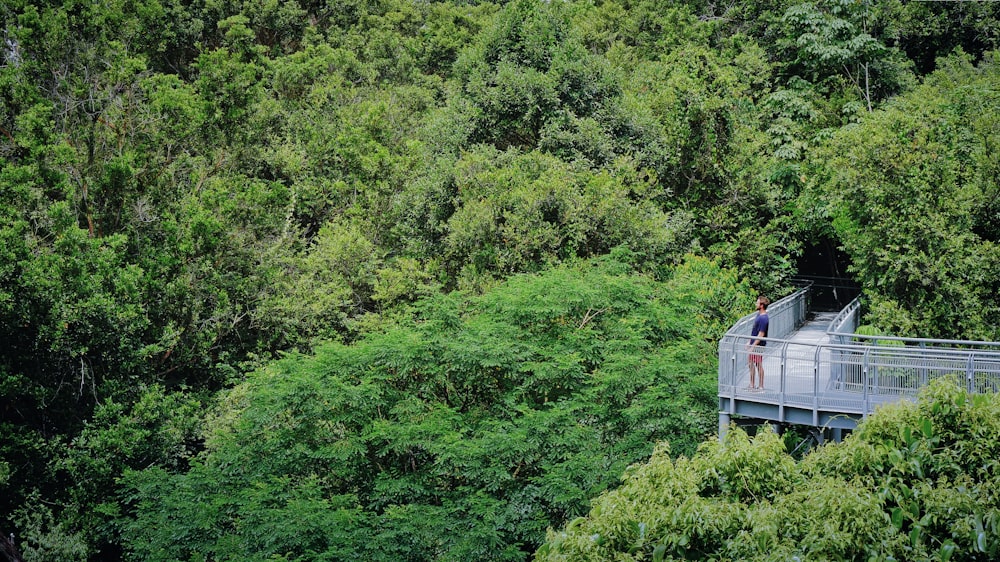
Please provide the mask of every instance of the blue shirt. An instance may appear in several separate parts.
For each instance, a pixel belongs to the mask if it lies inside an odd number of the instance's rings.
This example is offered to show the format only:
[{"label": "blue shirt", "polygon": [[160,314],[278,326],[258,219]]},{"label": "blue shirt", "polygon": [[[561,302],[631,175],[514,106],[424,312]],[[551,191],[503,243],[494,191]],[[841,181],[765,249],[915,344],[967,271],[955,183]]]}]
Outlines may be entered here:
[{"label": "blue shirt", "polygon": [[[767,334],[769,326],[769,319],[767,313],[759,313],[755,319],[751,333],[751,336],[755,338],[762,334]],[[761,341],[760,346],[766,346],[766,341]]]}]

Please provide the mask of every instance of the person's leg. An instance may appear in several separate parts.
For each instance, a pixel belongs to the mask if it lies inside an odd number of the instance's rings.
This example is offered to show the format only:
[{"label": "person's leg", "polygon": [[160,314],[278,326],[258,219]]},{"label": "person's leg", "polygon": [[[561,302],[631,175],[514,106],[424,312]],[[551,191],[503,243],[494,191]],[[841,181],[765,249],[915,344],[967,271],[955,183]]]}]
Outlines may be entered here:
[{"label": "person's leg", "polygon": [[758,381],[758,374],[762,378],[761,363],[761,357],[755,348],[749,357],[750,367],[750,388],[753,389],[759,388],[762,381]]}]

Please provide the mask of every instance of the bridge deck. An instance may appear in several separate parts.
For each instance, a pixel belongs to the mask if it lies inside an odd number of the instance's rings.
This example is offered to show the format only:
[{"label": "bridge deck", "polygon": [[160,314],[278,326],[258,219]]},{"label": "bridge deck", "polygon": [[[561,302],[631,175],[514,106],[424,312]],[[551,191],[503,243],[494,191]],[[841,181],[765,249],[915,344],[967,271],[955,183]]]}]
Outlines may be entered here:
[{"label": "bridge deck", "polygon": [[743,346],[737,346],[730,358],[734,366],[734,384],[725,384],[720,380],[720,411],[764,420],[851,429],[855,427],[863,412],[858,403],[858,394],[837,390],[831,380],[831,341],[827,331],[836,313],[817,313],[799,328],[780,341],[770,341],[763,358],[765,377],[763,390],[749,390],[748,354]]},{"label": "bridge deck", "polygon": [[881,404],[916,398],[920,388],[934,379],[947,377],[971,392],[997,392],[1000,387],[1000,344],[993,342],[962,342],[897,338],[867,338],[853,335],[859,308],[855,301],[839,313],[806,313],[808,290],[804,289],[771,305],[771,328],[763,360],[765,379],[764,390],[749,390],[748,342],[753,315],[744,316],[719,343],[719,381],[720,435],[724,432],[733,414],[768,421],[852,430],[862,418]]},{"label": "bridge deck", "polygon": [[[834,316],[833,312],[816,315],[782,342],[772,342],[763,355],[763,364],[765,375],[764,391],[749,390],[749,367],[745,360],[742,376],[736,378],[736,394],[741,397],[778,400],[777,394],[783,390],[786,398],[793,396],[808,397],[808,403],[812,403],[812,396],[817,389],[826,389],[830,376],[829,349],[820,347],[831,342],[826,330]],[[814,370],[817,349],[821,349],[818,378],[819,384],[815,384],[816,374]]]}]

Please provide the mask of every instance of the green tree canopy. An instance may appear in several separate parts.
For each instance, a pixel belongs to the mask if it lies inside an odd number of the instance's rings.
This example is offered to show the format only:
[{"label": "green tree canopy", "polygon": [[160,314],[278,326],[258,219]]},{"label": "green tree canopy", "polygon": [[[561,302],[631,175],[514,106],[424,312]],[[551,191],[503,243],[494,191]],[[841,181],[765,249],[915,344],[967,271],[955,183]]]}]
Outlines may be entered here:
[{"label": "green tree canopy", "polygon": [[661,283],[635,273],[621,260],[597,260],[514,278],[477,298],[455,294],[418,301],[410,317],[349,345],[327,344],[310,356],[293,355],[267,366],[227,393],[207,427],[207,448],[185,472],[154,468],[128,475],[131,521],[126,526],[126,543],[136,559],[189,559],[200,556],[262,560],[281,555],[282,559],[463,560],[478,558],[520,560],[540,543],[546,528],[583,513],[590,497],[617,483],[617,475],[628,464],[648,455],[653,442],[669,439],[679,451],[690,451],[714,426],[715,362],[709,335],[738,316],[750,293],[727,272],[694,256]]},{"label": "green tree canopy", "polygon": [[[818,0],[753,0],[725,4],[695,0],[512,1],[412,0],[62,1],[0,1],[0,432],[0,533],[19,532],[29,560],[124,557],[121,531],[141,510],[151,530],[173,509],[198,522],[196,499],[225,479],[218,458],[245,458],[219,440],[189,465],[188,458],[205,445],[199,429],[214,392],[263,396],[263,372],[314,370],[313,346],[328,340],[321,357],[375,356],[377,344],[412,363],[404,384],[373,358],[364,378],[345,378],[346,364],[325,374],[352,389],[363,379],[380,410],[352,426],[368,462],[345,468],[376,480],[379,490],[338,487],[318,467],[282,508],[235,486],[210,516],[240,533],[191,531],[192,543],[235,554],[234,538],[258,529],[261,552],[337,558],[373,552],[360,542],[383,531],[415,557],[469,556],[501,541],[511,558],[531,551],[544,527],[582,509],[588,495],[615,483],[619,464],[648,455],[649,439],[671,439],[674,452],[690,452],[697,434],[711,428],[713,340],[725,329],[743,280],[768,294],[780,292],[811,245],[844,246],[868,295],[870,320],[885,332],[997,339],[996,81],[997,3]],[[550,318],[514,293],[584,295],[581,278],[600,290]],[[239,440],[287,414],[276,406],[238,428]],[[123,471],[147,468],[135,481],[144,495],[115,495]],[[272,477],[246,476],[269,493],[283,490],[284,464]],[[612,295],[619,285],[663,305],[654,310]],[[436,531],[453,523],[477,530],[462,544]],[[274,402],[295,411],[292,382],[277,386]],[[956,47],[964,48],[913,93],[905,93]],[[137,551],[166,537],[133,528]],[[489,315],[487,304],[531,320],[524,325]],[[175,503],[156,504],[155,486],[176,487]],[[293,429],[270,446],[303,451]],[[253,408],[233,401],[219,408],[235,419]],[[296,535],[295,517],[329,534]],[[512,456],[484,459],[483,449],[509,446]],[[270,359],[296,350],[307,355],[273,366]]]},{"label": "green tree canopy", "polygon": [[964,57],[954,57],[913,92],[900,97],[861,122],[838,133],[818,155],[816,182],[830,200],[833,224],[852,259],[850,268],[869,296],[870,321],[892,334],[942,338],[998,339],[1000,331],[996,318],[1000,308],[998,279],[994,273],[1000,269],[1000,231],[997,227],[1000,207],[996,150],[1000,132],[995,86],[1000,78],[1000,67],[992,56],[976,67]]},{"label": "green tree canopy", "polygon": [[906,402],[882,408],[863,422],[843,443],[822,446],[797,463],[774,432],[762,431],[751,440],[742,430],[733,428],[722,442],[706,441],[694,456],[671,460],[667,446],[658,449],[649,462],[630,468],[621,487],[596,499],[588,517],[576,519],[559,531],[549,531],[548,542],[537,551],[535,559],[574,561],[718,559],[763,560],[783,559],[988,560],[1000,553],[1000,501],[996,457],[1000,450],[1000,398],[996,395],[970,396],[950,381],[925,390],[917,403]]}]

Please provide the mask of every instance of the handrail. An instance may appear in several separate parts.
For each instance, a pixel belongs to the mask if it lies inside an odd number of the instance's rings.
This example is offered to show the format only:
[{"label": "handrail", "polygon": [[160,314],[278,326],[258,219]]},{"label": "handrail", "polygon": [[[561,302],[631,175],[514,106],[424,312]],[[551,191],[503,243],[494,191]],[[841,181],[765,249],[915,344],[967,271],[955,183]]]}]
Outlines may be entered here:
[{"label": "handrail", "polygon": [[873,341],[877,342],[886,341],[892,341],[901,342],[905,344],[916,344],[909,347],[921,347],[934,348],[939,347],[951,349],[953,348],[960,349],[991,348],[996,348],[1000,351],[1000,342],[973,340],[957,340],[924,338],[878,335],[865,335],[853,333],[843,333],[839,332],[832,335],[847,336],[852,339],[855,343],[863,343],[866,341]]},{"label": "handrail", "polygon": [[[864,335],[855,333],[860,321],[860,310],[862,301],[860,296],[850,302],[831,322],[827,331],[830,336],[838,338],[845,343],[852,342],[864,343],[868,341],[880,342],[885,341],[903,342],[905,344],[913,344],[921,347],[958,346],[965,348],[983,347],[1000,349],[1000,342],[973,340],[960,340],[925,338],[895,336],[885,335]],[[845,331],[844,327],[849,324],[850,328]]]},{"label": "handrail", "polygon": [[[861,296],[854,299],[837,314],[828,327],[827,332],[831,338],[844,343],[848,342],[859,324],[859,320],[861,303]],[[850,325],[850,329],[845,331],[844,329],[845,325]]]},{"label": "handrail", "polygon": [[[720,436],[725,430],[730,416],[738,413],[782,423],[810,423],[816,427],[835,419],[842,424],[865,417],[882,404],[915,398],[920,389],[938,379],[952,379],[972,393],[1000,392],[1000,342],[988,342],[859,335],[853,332],[860,318],[861,301],[855,298],[821,331],[809,330],[807,334],[823,334],[819,339],[795,339],[795,332],[806,318],[810,287],[804,287],[768,307],[770,326],[763,358],[768,382],[764,391],[747,389],[750,328],[755,314],[748,314],[735,323],[719,341]],[[885,345],[884,341],[900,341],[901,345]]]},{"label": "handrail", "polygon": [[[769,321],[768,337],[764,339],[769,342],[774,338],[778,339],[792,332],[804,322],[808,306],[808,297],[811,287],[811,283],[800,288],[793,293],[770,304],[767,310]],[[748,332],[756,316],[756,312],[741,317],[726,333],[723,337],[735,336],[744,331]]]},{"label": "handrail", "polygon": [[[766,345],[781,345],[785,343],[782,338],[792,333],[805,321],[811,285],[807,285],[787,296],[774,302],[768,308],[769,324],[768,337],[762,338]],[[739,377],[737,364],[746,364],[744,347],[736,344],[746,339],[749,344],[751,327],[757,313],[751,313],[741,318],[728,330],[719,343],[719,392],[722,396],[724,383],[735,400],[735,382]],[[740,354],[744,354],[744,361],[740,363],[737,359]],[[728,343],[728,354],[725,352]]]}]

